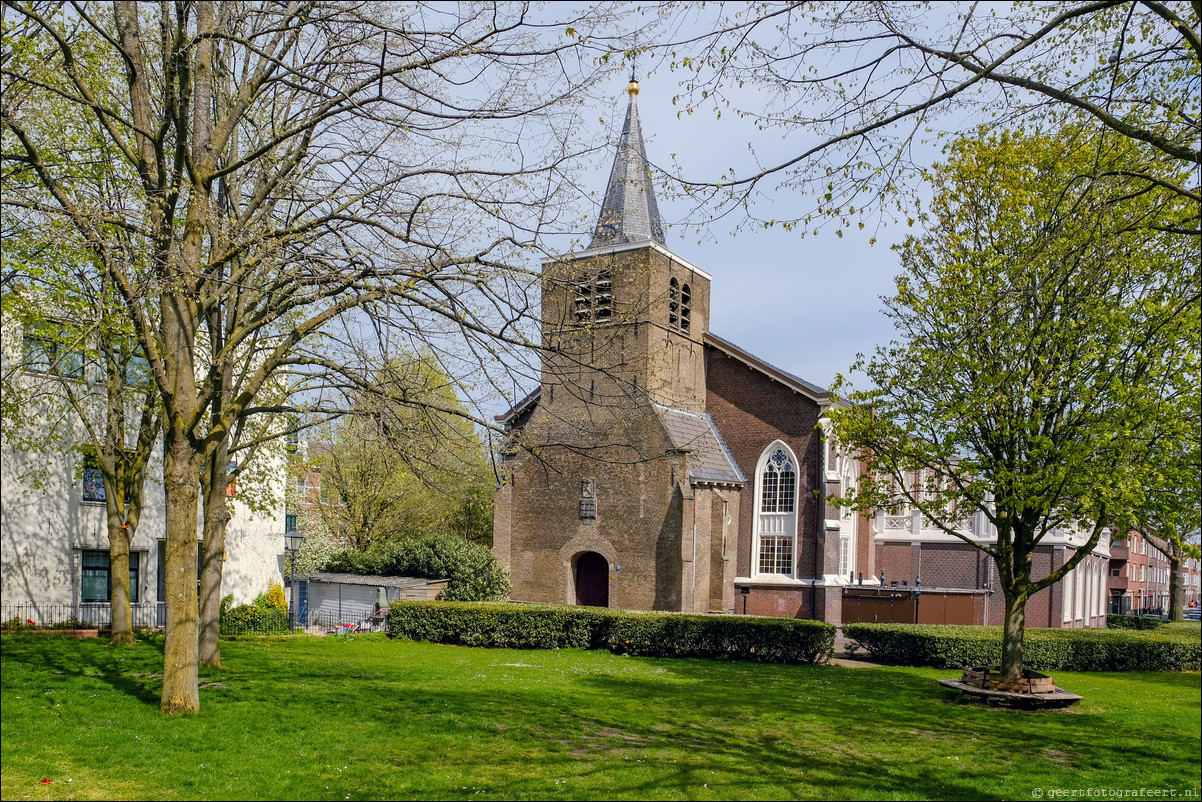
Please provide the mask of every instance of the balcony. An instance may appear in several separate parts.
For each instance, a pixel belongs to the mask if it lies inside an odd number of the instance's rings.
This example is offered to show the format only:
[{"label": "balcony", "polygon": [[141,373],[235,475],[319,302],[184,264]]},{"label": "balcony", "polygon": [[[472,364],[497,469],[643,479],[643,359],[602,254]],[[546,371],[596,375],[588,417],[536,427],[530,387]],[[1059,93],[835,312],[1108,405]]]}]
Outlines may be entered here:
[{"label": "balcony", "polygon": [[1108,576],[1108,589],[1113,592],[1116,591],[1126,591],[1130,589],[1131,585],[1130,579],[1124,573],[1118,576]]},{"label": "balcony", "polygon": [[[874,522],[874,532],[876,536],[924,538],[953,537],[924,516],[918,509],[901,514],[893,514],[878,510]],[[955,531],[967,537],[979,539],[983,534],[991,533],[984,515],[978,512],[973,512],[954,524]]]},{"label": "balcony", "polygon": [[1113,560],[1128,560],[1130,555],[1130,550],[1128,545],[1125,541],[1118,543],[1112,543],[1110,547],[1110,558]]}]

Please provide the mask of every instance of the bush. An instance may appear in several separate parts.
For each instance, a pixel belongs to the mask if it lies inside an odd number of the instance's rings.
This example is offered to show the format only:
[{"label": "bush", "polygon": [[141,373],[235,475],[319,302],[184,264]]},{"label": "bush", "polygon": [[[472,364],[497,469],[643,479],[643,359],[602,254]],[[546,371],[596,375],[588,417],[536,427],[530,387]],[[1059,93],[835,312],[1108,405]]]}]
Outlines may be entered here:
[{"label": "bush", "polygon": [[1165,623],[1165,619],[1155,617],[1120,614],[1108,614],[1106,628],[1113,629],[1146,630],[1155,629]]},{"label": "bush", "polygon": [[441,598],[450,601],[502,601],[508,598],[510,586],[507,576],[490,548],[449,535],[435,535],[401,540],[375,547],[365,552],[350,550],[338,553],[326,563],[323,570],[375,576],[401,576],[450,580]]},{"label": "bush", "polygon": [[269,581],[269,586],[267,594],[267,606],[282,611],[287,612],[288,603],[284,591],[282,584],[274,580]]},{"label": "bush", "polygon": [[530,649],[569,648],[593,649],[606,648],[613,652],[647,656],[727,658],[786,663],[814,663],[827,659],[833,651],[835,628],[823,622],[768,618],[630,612],[596,608],[543,605],[517,605],[398,602],[391,604],[387,630],[391,637],[473,646]]},{"label": "bush", "polygon": [[[1090,629],[1026,629],[1024,641],[1024,667],[1036,670],[1107,671],[1198,671],[1202,662],[1202,629],[1172,628],[1153,631]],[[898,665],[958,668],[1000,664],[1002,652],[1002,627],[881,624],[850,624],[844,626],[844,636],[856,646],[867,650],[877,660]]]},{"label": "bush", "polygon": [[222,635],[268,634],[286,634],[290,632],[287,612],[268,605],[251,604],[237,606],[222,613],[220,622]]}]

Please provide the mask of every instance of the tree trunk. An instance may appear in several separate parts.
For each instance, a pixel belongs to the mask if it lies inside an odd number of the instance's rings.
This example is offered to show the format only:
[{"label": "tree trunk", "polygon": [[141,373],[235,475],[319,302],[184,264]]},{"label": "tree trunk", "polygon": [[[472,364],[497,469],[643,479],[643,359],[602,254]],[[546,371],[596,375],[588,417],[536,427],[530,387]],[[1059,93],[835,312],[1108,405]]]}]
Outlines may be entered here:
[{"label": "tree trunk", "polygon": [[230,517],[226,495],[228,451],[223,443],[208,463],[204,479],[204,519],[203,562],[201,568],[199,609],[200,619],[199,662],[203,667],[219,667],[221,663],[219,640],[220,632],[220,612],[222,593],[222,578],[225,547],[226,529]]},{"label": "tree trunk", "polygon": [[109,523],[108,534],[110,548],[111,618],[112,643],[133,644],[131,618],[131,598],[129,560],[132,532],[118,524]]},{"label": "tree trunk", "polygon": [[199,460],[185,436],[168,428],[165,467],[166,521],[166,636],[161,711],[167,714],[199,711],[197,648],[198,641],[197,574],[197,520]]},{"label": "tree trunk", "polygon": [[1176,554],[1166,552],[1170,568],[1168,621],[1184,621],[1185,590],[1183,558],[1179,551],[1172,549]]},{"label": "tree trunk", "polygon": [[1005,678],[1020,679],[1022,675],[1023,645],[1025,622],[1025,608],[1028,598],[1028,592],[1013,592],[1007,588],[1003,588],[1005,603],[1005,617],[1003,639],[1002,666],[1002,674]]}]

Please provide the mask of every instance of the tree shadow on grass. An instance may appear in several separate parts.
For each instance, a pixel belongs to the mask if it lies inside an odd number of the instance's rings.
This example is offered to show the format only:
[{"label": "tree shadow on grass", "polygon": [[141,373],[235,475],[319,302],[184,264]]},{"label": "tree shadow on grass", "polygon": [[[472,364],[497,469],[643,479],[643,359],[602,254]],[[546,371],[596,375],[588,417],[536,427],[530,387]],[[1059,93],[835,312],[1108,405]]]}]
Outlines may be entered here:
[{"label": "tree shadow on grass", "polygon": [[107,639],[76,640],[62,637],[31,636],[6,636],[3,651],[3,663],[20,663],[35,671],[42,671],[62,678],[85,677],[104,682],[117,691],[147,705],[159,706],[161,694],[163,657],[161,645],[139,639],[133,646],[111,644]]},{"label": "tree shadow on grass", "polygon": [[[1002,711],[962,701],[959,693],[938,687],[933,679],[890,670],[757,666],[758,683],[723,661],[652,661],[671,682],[616,676],[585,676],[576,681],[580,694],[549,701],[545,694],[508,690],[500,702],[494,693],[453,690],[417,695],[382,706],[378,714],[395,722],[397,716],[431,717],[431,729],[459,727],[484,740],[498,733],[456,720],[455,710],[492,711],[497,719],[510,715],[525,739],[546,749],[490,751],[492,775],[507,778],[488,787],[489,793],[510,797],[570,795],[568,787],[548,787],[548,777],[572,777],[618,799],[662,796],[666,787],[720,797],[829,795],[847,799],[889,793],[953,799],[993,799],[1011,793],[988,790],[999,778],[992,774],[984,784],[976,772],[984,762],[996,773],[1011,765],[1031,770],[1030,764],[1087,780],[1092,767],[1113,765],[1113,746],[1096,735],[1115,723],[1099,711],[1073,714]],[[1129,765],[1165,764],[1165,751],[1152,743],[1124,750]],[[433,770],[423,796],[463,796],[462,771],[442,785]],[[427,759],[440,770],[455,762],[452,754],[420,756],[408,752],[395,758],[400,766]],[[898,759],[891,747],[926,739],[933,743],[915,751],[919,760]],[[941,766],[935,760],[960,761]],[[710,775],[713,765],[724,770]]]}]

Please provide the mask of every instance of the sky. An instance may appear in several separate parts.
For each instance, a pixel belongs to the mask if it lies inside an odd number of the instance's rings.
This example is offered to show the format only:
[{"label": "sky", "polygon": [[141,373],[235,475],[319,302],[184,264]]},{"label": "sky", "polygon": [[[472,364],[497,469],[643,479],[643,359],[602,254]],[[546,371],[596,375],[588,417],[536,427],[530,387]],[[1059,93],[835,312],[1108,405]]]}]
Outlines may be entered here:
[{"label": "sky", "polygon": [[[840,239],[831,228],[816,235],[763,227],[739,229],[739,218],[711,219],[686,199],[671,198],[657,180],[657,201],[667,227],[667,246],[673,252],[712,275],[710,330],[774,365],[818,385],[830,387],[837,372],[847,374],[858,353],[868,353],[891,338],[892,327],[882,314],[880,296],[892,294],[899,261],[889,245],[907,232],[904,223],[883,228],[848,229]],[[748,164],[749,131],[739,120],[719,119],[703,111],[678,117],[671,98],[677,90],[677,77],[664,69],[640,76],[639,111],[649,162],[698,178],[712,177],[731,164]],[[605,134],[612,139],[618,135],[627,104],[626,81],[614,80],[612,108],[598,111],[615,120],[616,129]],[[606,163],[584,179],[601,202],[614,152],[608,149]],[[761,157],[796,145],[788,139],[774,141],[756,140]],[[787,203],[786,192],[765,187],[769,193],[762,203]]]}]

